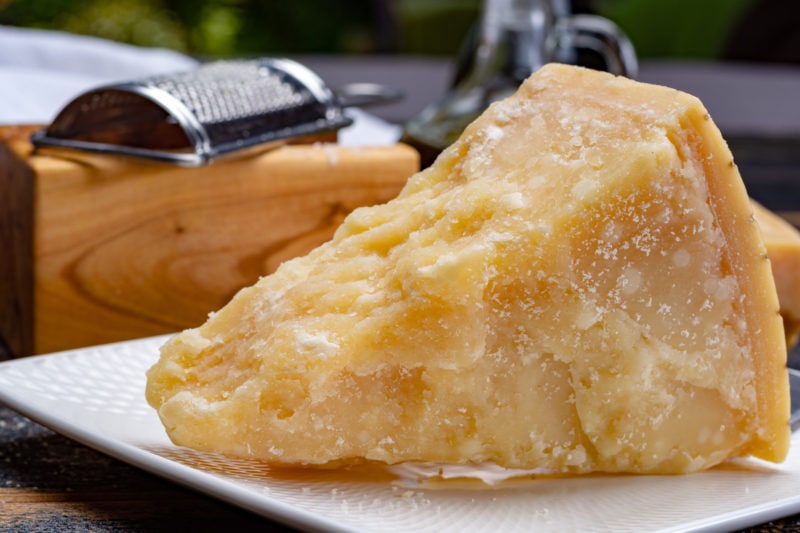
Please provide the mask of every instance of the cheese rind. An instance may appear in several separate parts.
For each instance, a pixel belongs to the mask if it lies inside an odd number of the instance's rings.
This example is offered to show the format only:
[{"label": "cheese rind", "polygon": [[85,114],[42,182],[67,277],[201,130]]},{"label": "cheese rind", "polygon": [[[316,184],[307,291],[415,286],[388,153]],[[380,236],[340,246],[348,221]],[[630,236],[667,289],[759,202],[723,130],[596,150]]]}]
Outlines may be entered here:
[{"label": "cheese rind", "polygon": [[430,168],[414,176],[398,197],[385,205],[358,209],[347,217],[331,241],[244,290],[200,328],[177,335],[163,347],[160,361],[149,371],[147,394],[175,443],[278,463],[309,464],[362,460],[467,463],[490,462],[513,468],[544,468],[562,472],[687,472],[706,468],[734,456],[750,454],[776,462],[784,458],[788,444],[788,388],[785,347],[774,284],[744,188],[727,147],[699,101],[683,93],[573,67],[548,65],[531,77],[514,96],[489,108]]}]

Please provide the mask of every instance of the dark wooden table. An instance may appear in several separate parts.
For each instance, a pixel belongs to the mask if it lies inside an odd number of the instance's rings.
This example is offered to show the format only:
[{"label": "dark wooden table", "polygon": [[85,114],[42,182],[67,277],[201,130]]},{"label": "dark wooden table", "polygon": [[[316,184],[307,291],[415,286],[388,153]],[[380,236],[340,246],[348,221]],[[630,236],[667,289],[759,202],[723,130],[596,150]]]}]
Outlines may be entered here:
[{"label": "dark wooden table", "polygon": [[51,431],[5,407],[0,406],[0,531],[20,532],[112,532],[239,531],[291,531],[290,529],[158,478],[86,447]]},{"label": "dark wooden table", "polygon": [[[121,531],[273,531],[287,528],[153,476],[65,438],[0,405],[0,531]],[[665,83],[693,92],[702,98],[728,139],[751,195],[800,227],[800,103],[800,69],[768,69],[706,65],[644,64],[641,77],[645,80]],[[326,58],[306,58],[308,63],[334,84],[352,81],[375,81],[401,88],[408,94],[405,102],[377,111],[388,120],[402,121],[444,91],[449,75],[449,64],[441,60],[411,59],[389,63],[379,59],[341,60]],[[800,514],[749,529],[753,532],[800,531]],[[790,366],[800,369],[800,351],[796,350],[790,355]]]}]

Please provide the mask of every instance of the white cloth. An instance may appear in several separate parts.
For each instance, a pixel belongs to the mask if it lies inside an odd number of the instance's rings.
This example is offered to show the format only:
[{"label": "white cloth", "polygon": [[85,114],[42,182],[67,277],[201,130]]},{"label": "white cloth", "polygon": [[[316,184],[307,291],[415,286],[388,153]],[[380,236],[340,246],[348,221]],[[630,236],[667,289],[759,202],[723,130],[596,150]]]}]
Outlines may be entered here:
[{"label": "white cloth", "polygon": [[[151,75],[187,70],[196,67],[198,62],[189,56],[170,50],[138,47],[96,38],[60,32],[0,26],[0,124],[49,124],[66,104],[85,91],[104,84],[137,79]],[[391,144],[399,138],[400,128],[357,109],[349,109],[348,114],[355,120],[354,124],[340,132],[340,143],[353,146]]]},{"label": "white cloth", "polygon": [[139,78],[150,75],[189,69],[197,65],[197,60],[171,50],[142,48],[99,39],[60,32],[0,26],[0,123],[49,123],[66,103],[87,90],[103,84]]}]

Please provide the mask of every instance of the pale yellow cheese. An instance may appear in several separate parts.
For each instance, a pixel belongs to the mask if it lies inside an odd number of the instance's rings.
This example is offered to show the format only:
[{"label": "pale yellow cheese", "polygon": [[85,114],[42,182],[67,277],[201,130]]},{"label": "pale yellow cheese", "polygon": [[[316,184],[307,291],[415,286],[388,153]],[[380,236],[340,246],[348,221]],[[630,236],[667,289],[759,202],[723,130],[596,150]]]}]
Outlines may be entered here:
[{"label": "pale yellow cheese", "polygon": [[160,361],[149,371],[147,393],[174,443],[287,465],[358,461],[471,463],[492,462],[505,467],[550,469],[561,472],[687,472],[709,467],[731,457],[750,454],[776,462],[784,458],[788,444],[788,389],[785,347],[774,282],[746,192],[726,145],[699,101],[686,94],[578,68],[549,64],[530,78],[513,97],[492,106],[428,169],[414,176],[395,201],[351,213],[331,241],[242,291],[202,326],[177,335],[163,347]]},{"label": "pale yellow cheese", "polygon": [[752,201],[755,219],[762,231],[768,255],[770,259],[779,299],[781,314],[783,318],[787,341],[790,346],[796,344],[800,329],[800,232],[787,221],[756,202]]}]

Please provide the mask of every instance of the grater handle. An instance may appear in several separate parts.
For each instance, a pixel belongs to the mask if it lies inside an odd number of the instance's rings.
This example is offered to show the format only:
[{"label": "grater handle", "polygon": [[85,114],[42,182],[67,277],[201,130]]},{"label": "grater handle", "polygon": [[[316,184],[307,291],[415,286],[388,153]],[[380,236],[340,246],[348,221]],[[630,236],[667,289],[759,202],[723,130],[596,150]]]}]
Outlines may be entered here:
[{"label": "grater handle", "polygon": [[337,99],[340,106],[345,107],[368,107],[387,104],[396,102],[404,98],[404,93],[400,90],[391,88],[380,84],[367,82],[360,82],[356,83],[352,83],[341,86],[334,90]]}]

